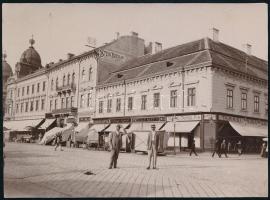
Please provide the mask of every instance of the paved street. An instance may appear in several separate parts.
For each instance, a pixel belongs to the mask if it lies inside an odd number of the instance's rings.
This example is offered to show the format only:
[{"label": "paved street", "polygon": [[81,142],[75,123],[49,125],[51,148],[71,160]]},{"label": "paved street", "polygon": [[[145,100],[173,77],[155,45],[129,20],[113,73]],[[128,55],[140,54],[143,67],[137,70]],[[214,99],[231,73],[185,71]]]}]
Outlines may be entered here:
[{"label": "paved street", "polygon": [[[54,151],[52,146],[44,146],[32,144],[7,143],[4,151],[6,155],[4,170],[4,187],[5,197],[245,197],[249,196],[254,197],[266,197],[268,194],[268,166],[267,159],[260,158],[259,155],[244,155],[240,157],[236,155],[229,155],[229,158],[212,158],[209,153],[205,153],[199,154],[199,158],[194,156],[190,157],[187,153],[180,154],[176,156],[164,156],[158,157],[158,170],[146,170],[147,162],[147,155],[121,153],[119,159],[118,164],[119,168],[110,170],[108,169],[109,159],[109,152],[64,148],[64,151]],[[84,175],[88,171],[92,171],[93,175]]]}]

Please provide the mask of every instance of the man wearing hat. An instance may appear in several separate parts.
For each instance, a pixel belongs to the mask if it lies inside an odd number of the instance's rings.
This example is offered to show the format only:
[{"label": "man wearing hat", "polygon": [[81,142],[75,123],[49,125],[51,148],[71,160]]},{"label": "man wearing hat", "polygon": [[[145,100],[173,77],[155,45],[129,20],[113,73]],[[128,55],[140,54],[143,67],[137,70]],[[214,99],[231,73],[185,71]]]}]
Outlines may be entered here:
[{"label": "man wearing hat", "polygon": [[149,170],[151,165],[151,161],[153,157],[153,169],[156,169],[157,157],[157,153],[159,141],[159,136],[157,132],[155,130],[156,127],[155,124],[152,124],[151,127],[151,133],[150,131],[148,135],[147,146],[148,154],[149,164],[147,168]]},{"label": "man wearing hat", "polygon": [[112,169],[112,167],[116,168],[117,166],[117,161],[121,146],[122,146],[122,135],[127,134],[125,128],[122,130],[125,132],[121,132],[120,130],[122,126],[119,123],[116,127],[116,131],[114,132],[110,132],[109,137],[109,143],[111,151],[111,155],[109,169]]}]

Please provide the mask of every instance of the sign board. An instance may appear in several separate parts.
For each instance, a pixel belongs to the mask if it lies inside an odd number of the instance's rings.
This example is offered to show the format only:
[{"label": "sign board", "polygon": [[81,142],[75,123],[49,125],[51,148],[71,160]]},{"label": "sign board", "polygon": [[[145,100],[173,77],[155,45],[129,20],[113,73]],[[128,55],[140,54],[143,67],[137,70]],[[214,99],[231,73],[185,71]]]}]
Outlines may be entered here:
[{"label": "sign board", "polygon": [[162,116],[158,117],[142,117],[134,118],[133,117],[132,122],[164,122],[166,121],[166,117]]},{"label": "sign board", "polygon": [[199,114],[197,115],[192,115],[176,116],[171,116],[167,117],[167,121],[190,121],[197,120],[201,120],[201,115]]}]

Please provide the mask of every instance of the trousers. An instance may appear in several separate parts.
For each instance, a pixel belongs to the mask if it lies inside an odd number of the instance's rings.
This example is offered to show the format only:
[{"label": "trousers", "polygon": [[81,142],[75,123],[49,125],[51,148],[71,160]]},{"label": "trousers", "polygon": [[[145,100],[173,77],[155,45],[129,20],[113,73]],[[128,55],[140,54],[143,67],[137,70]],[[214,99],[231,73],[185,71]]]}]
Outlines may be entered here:
[{"label": "trousers", "polygon": [[153,168],[156,168],[157,158],[157,150],[154,142],[152,142],[152,143],[151,147],[152,146],[150,150],[148,150],[148,157],[149,163],[148,167],[152,166],[151,165],[152,157],[153,159]]},{"label": "trousers", "polygon": [[117,166],[117,161],[119,153],[119,149],[112,149],[111,152],[110,166],[109,167],[115,166],[114,167],[115,169]]}]

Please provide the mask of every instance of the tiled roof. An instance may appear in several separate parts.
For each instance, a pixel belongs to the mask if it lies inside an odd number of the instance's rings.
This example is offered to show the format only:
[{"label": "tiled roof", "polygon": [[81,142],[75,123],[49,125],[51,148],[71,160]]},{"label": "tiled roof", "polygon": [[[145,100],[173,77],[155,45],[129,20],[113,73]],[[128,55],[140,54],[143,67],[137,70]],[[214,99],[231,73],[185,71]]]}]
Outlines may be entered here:
[{"label": "tiled roof", "polygon": [[249,56],[244,52],[220,42],[215,42],[207,37],[199,40],[176,46],[151,55],[147,55],[127,61],[123,64],[119,70],[115,71],[110,75],[106,77],[103,76],[103,80],[98,83],[99,85],[104,84],[108,84],[120,81],[151,76],[151,75],[175,69],[208,62],[213,65],[217,65],[221,67],[248,74],[263,79],[268,80],[268,62],[253,56]]}]

